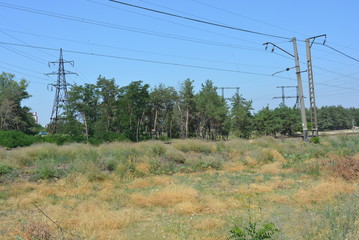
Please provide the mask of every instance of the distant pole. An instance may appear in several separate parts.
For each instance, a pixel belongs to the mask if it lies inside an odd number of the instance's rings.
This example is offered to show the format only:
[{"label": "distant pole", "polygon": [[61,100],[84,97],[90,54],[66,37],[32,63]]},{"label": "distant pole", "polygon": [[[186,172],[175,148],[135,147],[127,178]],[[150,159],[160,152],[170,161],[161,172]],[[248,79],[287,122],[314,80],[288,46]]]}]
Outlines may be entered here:
[{"label": "distant pole", "polygon": [[285,103],[285,99],[288,98],[298,98],[298,96],[286,96],[285,94],[285,90],[283,89],[288,88],[297,88],[297,86],[277,86],[277,88],[282,88],[282,96],[280,97],[273,97],[273,99],[277,99],[281,98],[282,100],[282,105],[285,106],[286,106]]},{"label": "distant pole", "polygon": [[240,87],[217,87],[217,89],[221,89],[222,98],[226,100],[231,99],[229,98],[225,98],[225,92],[223,91],[228,90],[234,90],[235,88],[237,95],[239,95],[239,91]]},{"label": "distant pole", "polygon": [[282,85],[281,89],[282,87],[282,104],[284,108],[285,105],[285,97],[284,88]]},{"label": "distant pole", "polygon": [[302,81],[301,77],[301,73],[299,59],[297,45],[296,38],[294,37],[292,38],[294,53],[295,63],[296,67],[296,71],[298,87],[298,91],[300,106],[301,117],[302,123],[303,135],[303,139],[306,143],[307,142],[309,141],[308,136],[308,132],[306,116],[304,99],[303,94]]}]

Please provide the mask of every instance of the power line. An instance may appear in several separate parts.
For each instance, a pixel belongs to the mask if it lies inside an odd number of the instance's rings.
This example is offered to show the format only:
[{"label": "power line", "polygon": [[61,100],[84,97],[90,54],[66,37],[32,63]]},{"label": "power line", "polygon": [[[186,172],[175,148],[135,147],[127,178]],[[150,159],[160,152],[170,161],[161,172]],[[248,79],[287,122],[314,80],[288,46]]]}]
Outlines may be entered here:
[{"label": "power line", "polygon": [[359,59],[353,57],[337,49],[326,44],[323,46],[325,46],[338,53],[357,62],[359,62]]},{"label": "power line", "polygon": [[241,46],[237,46],[239,45],[211,41],[183,36],[171,34],[152,31],[120,25],[116,24],[103,22],[89,19],[82,18],[66,15],[45,11],[29,8],[13,5],[2,3],[0,1],[0,6],[4,7],[18,10],[37,14],[42,15],[54,17],[68,20],[78,22],[99,26],[126,31],[145,34],[158,37],[169,38],[178,40],[198,43],[203,44],[218,46],[232,48],[241,48]]},{"label": "power line", "polygon": [[253,34],[283,39],[289,40],[292,38],[270,34],[259,32],[241,28],[229,26],[228,25],[220,24],[212,22],[202,20],[188,17],[180,15],[170,13],[150,8],[143,7],[138,5],[135,5],[115,0],[107,0],[109,1],[128,6],[140,9],[157,13],[174,17],[183,19],[200,23],[214,26],[233,30],[240,31]]},{"label": "power line", "polygon": [[[215,68],[209,67],[196,65],[184,64],[169,62],[152,60],[146,59],[132,58],[120,56],[103,54],[86,52],[79,51],[73,50],[63,50],[63,52],[75,53],[76,54],[95,56],[127,60],[131,61],[144,62],[159,64],[176,66],[181,67],[185,67],[201,69],[220,71],[252,75],[256,75],[266,77],[272,77],[282,79],[296,80],[291,78],[278,76],[273,76],[270,74],[261,73],[244,71],[234,70],[233,69]],[[29,45],[25,45],[21,44],[4,42],[0,42],[0,44],[17,46],[44,49],[42,50],[58,51],[58,49],[54,48],[45,47]],[[359,89],[353,88],[349,88],[338,86],[322,83],[318,83],[316,84],[330,87],[350,90],[359,91]]]},{"label": "power line", "polygon": [[[256,42],[240,38],[219,33],[205,29],[197,27],[191,26],[181,23],[170,21],[166,19],[160,18],[153,16],[148,15],[137,12],[124,9],[114,6],[102,3],[97,2],[92,0],[86,0],[89,2],[104,6],[127,12],[133,13],[134,14],[151,18],[161,21],[178,25],[193,29],[202,31],[223,37],[225,37],[233,39],[250,43],[258,45],[257,44]],[[158,5],[156,4],[155,4],[153,5]]]},{"label": "power line", "polygon": [[[201,1],[195,0],[190,0],[192,1],[205,6],[209,7],[225,12],[248,19],[252,21],[254,21],[268,26],[275,27],[279,29],[281,29],[289,32],[301,34],[301,35],[305,36],[305,34],[294,31],[291,30],[283,27],[272,24],[262,21],[249,17],[243,15],[233,11],[222,8],[206,3],[205,3]],[[144,0],[140,0],[142,1]]]},{"label": "power line", "polygon": [[[14,70],[10,68],[2,66],[0,66],[1,68],[9,70],[9,71],[19,73],[26,76],[32,77],[36,79],[41,79],[46,81],[50,81],[48,79],[37,77],[33,75],[29,74],[16,70]],[[48,83],[38,82],[36,83],[46,84]],[[36,81],[31,81],[34,82]]]},{"label": "power line", "polygon": [[22,56],[38,63],[43,64],[45,64],[41,61],[36,59],[30,55],[21,51],[17,50],[14,49],[8,46],[0,46],[14,53]]},{"label": "power line", "polygon": [[[232,70],[234,69],[215,68],[209,67],[196,65],[184,64],[169,62],[152,60],[146,59],[132,58],[120,56],[103,54],[86,52],[73,50],[63,50],[63,52],[67,52],[72,53],[86,55],[102,57],[113,58],[133,61],[144,62],[160,64],[177,66],[182,67],[188,67],[192,68],[203,69],[219,71],[229,72],[245,74],[263,76],[268,77],[272,77],[270,74],[261,73],[244,71]],[[58,51],[58,49],[54,48],[45,47],[30,45],[26,45],[14,43],[0,42],[0,44],[16,46],[25,47],[44,49],[45,50]],[[274,77],[284,79],[289,79],[285,77],[275,76]]]},{"label": "power line", "polygon": [[[75,40],[71,39],[67,39],[58,37],[51,36],[25,32],[6,29],[1,29],[0,27],[0,31],[7,31],[14,32],[22,34],[30,35],[40,37],[59,40],[64,41],[89,45],[115,49],[128,51],[142,53],[151,54],[160,56],[173,57],[173,55],[163,53],[159,53],[148,51],[141,50],[137,49],[132,49],[115,46],[101,44]],[[184,56],[180,56],[176,55],[177,58],[181,58],[186,59],[201,61],[212,62],[230,64],[237,64],[232,62],[227,61],[223,61],[210,59],[196,58]],[[263,52],[262,49],[258,48],[244,47],[240,47],[238,46],[237,48],[245,50]],[[261,65],[241,64],[242,65],[250,66],[263,67],[269,67],[267,66]]]}]

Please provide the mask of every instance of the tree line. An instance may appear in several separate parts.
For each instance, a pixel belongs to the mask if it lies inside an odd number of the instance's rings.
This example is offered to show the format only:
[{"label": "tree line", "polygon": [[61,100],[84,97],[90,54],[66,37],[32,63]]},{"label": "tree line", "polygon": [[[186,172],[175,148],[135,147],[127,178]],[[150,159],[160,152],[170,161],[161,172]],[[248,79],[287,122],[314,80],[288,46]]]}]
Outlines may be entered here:
[{"label": "tree line", "polygon": [[[281,105],[272,110],[267,106],[254,113],[251,101],[236,93],[228,100],[219,95],[216,87],[210,79],[204,82],[197,93],[194,89],[194,80],[188,79],[183,81],[178,92],[174,87],[161,84],[152,88],[141,81],[134,81],[126,86],[119,87],[114,80],[99,76],[95,84],[74,85],[67,91],[67,101],[62,107],[64,111],[62,116],[56,127],[56,133],[68,136],[75,141],[83,141],[98,142],[120,140],[139,141],[149,139],[188,138],[199,138],[212,140],[227,139],[230,135],[243,138],[266,135],[275,135],[279,134],[293,136],[301,131],[301,122],[298,107],[289,107]],[[0,76],[0,130],[16,130],[28,133],[34,132],[36,125],[28,107],[21,107],[21,101],[30,97],[26,89],[29,83],[25,80],[15,81],[13,74],[3,73]],[[359,124],[359,108],[345,108],[341,106],[325,106],[318,109],[318,125],[320,130],[334,130],[347,129]],[[49,124],[49,130],[54,129]]]}]

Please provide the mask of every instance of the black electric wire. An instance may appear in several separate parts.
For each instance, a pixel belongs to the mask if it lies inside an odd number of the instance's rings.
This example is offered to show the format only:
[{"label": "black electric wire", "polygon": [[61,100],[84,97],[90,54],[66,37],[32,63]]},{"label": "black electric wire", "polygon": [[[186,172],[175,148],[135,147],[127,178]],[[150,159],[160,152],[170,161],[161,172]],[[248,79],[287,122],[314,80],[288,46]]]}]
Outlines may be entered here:
[{"label": "black electric wire", "polygon": [[323,46],[325,46],[338,53],[351,59],[357,62],[359,62],[359,59],[353,57],[337,49],[326,44]]},{"label": "black electric wire", "polygon": [[183,36],[171,34],[152,31],[136,28],[110,23],[103,22],[89,19],[82,18],[66,15],[45,11],[29,8],[9,4],[1,3],[0,1],[0,6],[3,7],[14,9],[27,12],[58,18],[89,24],[99,26],[127,31],[155,36],[159,37],[168,38],[185,41],[198,43],[203,44],[218,46],[230,48],[239,48],[242,46],[220,42],[211,41]]},{"label": "black electric wire", "polygon": [[[67,50],[63,49],[63,52],[73,53],[77,54],[94,56],[111,58],[127,60],[132,61],[152,63],[159,64],[177,66],[181,67],[185,67],[201,69],[220,71],[252,75],[256,75],[266,77],[273,77],[275,78],[295,80],[291,78],[278,76],[273,76],[269,74],[253,72],[233,70],[233,69],[214,68],[210,67],[195,65],[186,64],[182,64],[170,62],[152,60],[146,59],[132,58],[120,56],[103,54],[85,52],[73,50]],[[0,44],[24,47],[37,48],[45,50],[58,51],[58,49],[54,48],[45,47],[37,46],[25,45],[21,44],[4,42],[0,42]],[[317,82],[316,85],[321,85],[330,87],[350,90],[359,91],[359,89],[354,88],[350,88],[338,86],[322,83]]]},{"label": "black electric wire", "polygon": [[115,0],[109,0],[109,1],[128,6],[140,9],[157,13],[174,17],[183,19],[200,23],[228,29],[240,31],[253,34],[283,39],[289,40],[292,38],[270,34],[250,30],[226,25],[202,20],[188,17],[170,13],[150,8],[143,7],[138,5],[131,4]]}]

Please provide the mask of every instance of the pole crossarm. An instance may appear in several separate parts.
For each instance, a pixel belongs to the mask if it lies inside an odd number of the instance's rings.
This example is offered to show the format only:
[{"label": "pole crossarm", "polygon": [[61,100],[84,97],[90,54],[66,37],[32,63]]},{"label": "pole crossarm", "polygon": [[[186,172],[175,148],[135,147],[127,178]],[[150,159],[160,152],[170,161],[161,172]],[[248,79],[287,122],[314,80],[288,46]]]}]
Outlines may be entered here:
[{"label": "pole crossarm", "polygon": [[294,58],[295,58],[295,56],[282,48],[271,42],[267,42],[262,44],[266,46],[265,49],[266,51],[268,47],[268,45],[272,45],[272,50],[270,51],[274,52],[275,47],[276,48],[280,50]]}]

